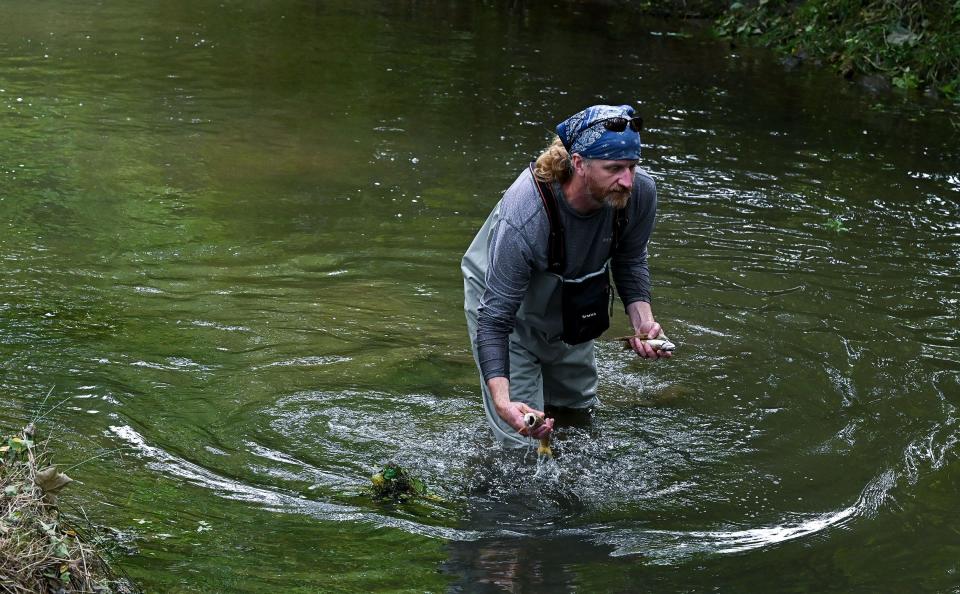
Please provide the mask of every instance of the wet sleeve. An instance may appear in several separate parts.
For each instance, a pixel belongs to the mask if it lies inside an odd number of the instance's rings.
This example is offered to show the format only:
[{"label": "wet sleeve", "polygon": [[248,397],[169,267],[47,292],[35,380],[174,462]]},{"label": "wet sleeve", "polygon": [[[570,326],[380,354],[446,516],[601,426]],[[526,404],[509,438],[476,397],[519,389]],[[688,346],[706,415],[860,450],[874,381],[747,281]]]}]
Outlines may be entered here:
[{"label": "wet sleeve", "polygon": [[502,220],[494,227],[488,249],[488,266],[485,279],[486,288],[479,302],[476,343],[479,364],[484,381],[497,377],[509,377],[509,335],[513,330],[517,312],[527,291],[534,264],[531,247],[522,233],[506,220]]},{"label": "wet sleeve", "polygon": [[649,176],[637,176],[639,207],[630,214],[637,219],[628,223],[625,234],[620,240],[613,258],[613,275],[617,290],[625,308],[630,304],[637,301],[652,302],[650,274],[647,259],[647,245],[654,229],[657,204],[656,187],[654,182]]}]

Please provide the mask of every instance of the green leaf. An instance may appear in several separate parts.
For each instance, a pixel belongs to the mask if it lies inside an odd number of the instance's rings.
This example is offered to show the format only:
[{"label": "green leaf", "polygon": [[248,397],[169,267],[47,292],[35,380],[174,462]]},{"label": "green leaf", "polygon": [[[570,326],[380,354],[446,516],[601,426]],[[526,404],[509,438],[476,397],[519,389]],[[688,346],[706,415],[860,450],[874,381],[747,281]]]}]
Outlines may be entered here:
[{"label": "green leaf", "polygon": [[32,447],[33,447],[33,442],[29,440],[16,437],[12,437],[8,439],[8,446],[16,453],[20,453],[25,451]]},{"label": "green leaf", "polygon": [[41,527],[45,533],[50,533],[56,527],[56,523],[52,523],[48,524],[40,520],[39,523]]},{"label": "green leaf", "polygon": [[900,46],[906,44],[912,46],[919,40],[920,36],[905,28],[901,25],[898,24],[892,27],[886,38],[887,43],[894,46]]},{"label": "green leaf", "polygon": [[411,488],[418,494],[423,495],[426,491],[426,487],[424,483],[420,479],[412,478],[411,477],[410,482]]},{"label": "green leaf", "polygon": [[836,218],[828,221],[825,225],[829,228],[839,233],[840,232],[849,231],[845,226],[844,228],[842,219]]}]

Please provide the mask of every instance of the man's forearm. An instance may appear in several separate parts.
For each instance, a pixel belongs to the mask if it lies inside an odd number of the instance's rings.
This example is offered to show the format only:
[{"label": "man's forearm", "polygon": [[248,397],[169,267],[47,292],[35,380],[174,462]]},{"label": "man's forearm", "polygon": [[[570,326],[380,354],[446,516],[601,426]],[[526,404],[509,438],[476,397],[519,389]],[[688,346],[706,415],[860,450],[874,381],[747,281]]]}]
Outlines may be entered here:
[{"label": "man's forearm", "polygon": [[627,306],[626,310],[633,328],[637,331],[655,321],[650,303],[643,301],[635,301]]},{"label": "man's forearm", "polygon": [[491,377],[486,383],[494,405],[497,411],[502,410],[510,402],[509,385],[509,381],[507,377]]},{"label": "man's forearm", "polygon": [[553,430],[554,419],[546,419],[537,427],[529,427],[526,423],[526,415],[533,413],[537,416],[543,418],[544,412],[532,408],[522,401],[510,401],[509,382],[507,377],[497,376],[486,381],[497,415],[521,435],[542,439],[546,437]]}]

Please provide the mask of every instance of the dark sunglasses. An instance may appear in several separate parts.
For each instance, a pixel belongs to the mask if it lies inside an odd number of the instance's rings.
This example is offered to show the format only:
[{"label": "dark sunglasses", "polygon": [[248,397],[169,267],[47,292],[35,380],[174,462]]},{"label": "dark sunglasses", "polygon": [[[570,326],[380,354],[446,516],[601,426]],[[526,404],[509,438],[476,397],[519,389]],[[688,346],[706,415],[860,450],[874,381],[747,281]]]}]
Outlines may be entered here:
[{"label": "dark sunglasses", "polygon": [[639,115],[631,118],[621,117],[613,117],[595,121],[584,128],[572,138],[570,142],[571,146],[575,143],[578,138],[587,130],[595,126],[602,124],[606,130],[614,132],[623,132],[629,126],[632,131],[639,133],[643,128],[643,119]]},{"label": "dark sunglasses", "polygon": [[639,115],[631,118],[619,117],[615,117],[597,121],[590,125],[590,127],[602,123],[606,130],[616,132],[623,132],[628,125],[633,132],[640,132],[643,128],[643,119]]}]

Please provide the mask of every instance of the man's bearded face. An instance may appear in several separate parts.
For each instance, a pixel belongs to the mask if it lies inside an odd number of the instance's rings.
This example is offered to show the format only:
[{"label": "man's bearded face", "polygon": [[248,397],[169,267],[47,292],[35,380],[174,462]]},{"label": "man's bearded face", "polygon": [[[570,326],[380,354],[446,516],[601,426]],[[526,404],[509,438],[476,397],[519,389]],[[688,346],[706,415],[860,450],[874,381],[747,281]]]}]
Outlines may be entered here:
[{"label": "man's bearded face", "polygon": [[599,173],[599,175],[587,175],[588,187],[592,198],[597,202],[604,204],[608,204],[617,209],[623,208],[627,205],[631,192],[631,188],[626,188],[617,181],[615,177],[605,174],[602,168],[595,168],[592,173]]}]

